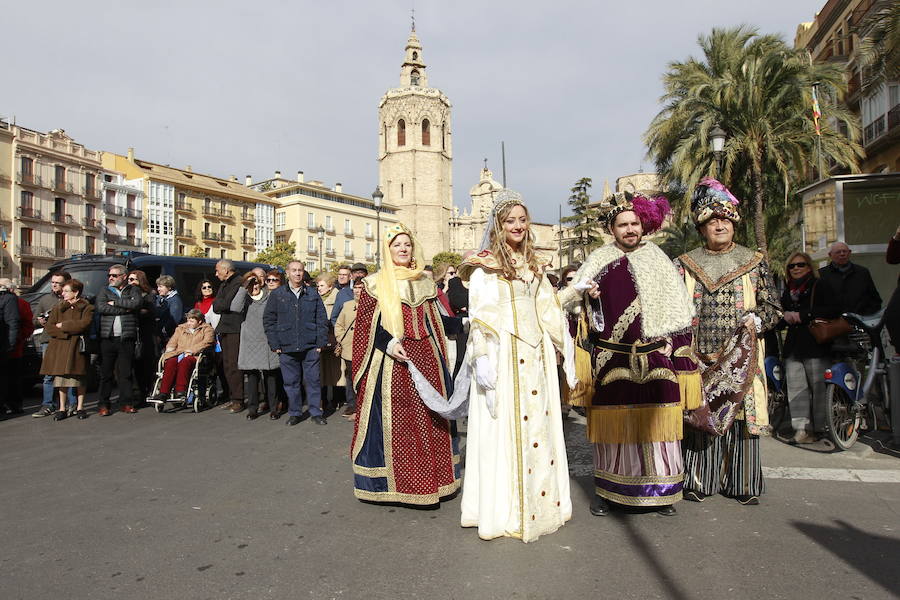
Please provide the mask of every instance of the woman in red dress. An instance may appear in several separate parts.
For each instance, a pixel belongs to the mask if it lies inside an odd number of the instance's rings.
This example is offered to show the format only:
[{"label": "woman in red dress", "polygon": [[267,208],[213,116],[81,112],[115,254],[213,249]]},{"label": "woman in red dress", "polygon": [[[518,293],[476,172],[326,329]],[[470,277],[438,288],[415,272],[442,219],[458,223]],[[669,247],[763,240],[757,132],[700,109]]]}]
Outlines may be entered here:
[{"label": "woman in red dress", "polygon": [[455,426],[426,407],[413,380],[410,364],[425,378],[418,383],[445,398],[452,394],[453,382],[446,359],[445,326],[451,334],[461,327],[461,319],[442,317],[438,309],[436,285],[430,276],[423,272],[424,262],[420,246],[405,226],[397,224],[386,231],[381,241],[384,264],[379,272],[365,278],[358,305],[353,345],[353,384],[357,391],[358,405],[351,455],[353,465],[355,496],[366,501],[430,505],[456,492],[460,487],[459,456]]}]

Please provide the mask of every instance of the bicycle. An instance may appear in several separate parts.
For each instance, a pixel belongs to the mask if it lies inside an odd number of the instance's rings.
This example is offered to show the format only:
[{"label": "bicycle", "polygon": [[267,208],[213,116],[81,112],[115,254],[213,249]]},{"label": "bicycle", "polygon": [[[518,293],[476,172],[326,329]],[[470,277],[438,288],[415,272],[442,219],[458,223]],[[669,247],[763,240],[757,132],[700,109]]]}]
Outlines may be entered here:
[{"label": "bicycle", "polygon": [[[890,428],[890,386],[888,374],[889,362],[885,357],[884,347],[881,336],[884,325],[884,310],[866,317],[851,312],[841,315],[853,326],[853,331],[848,335],[851,345],[848,349],[849,359],[835,364],[823,374],[826,381],[825,410],[828,434],[837,449],[847,450],[857,441],[864,416],[868,426],[876,430],[879,422],[878,414],[880,409],[888,428]],[[864,371],[858,369],[855,362],[866,359]]]}]

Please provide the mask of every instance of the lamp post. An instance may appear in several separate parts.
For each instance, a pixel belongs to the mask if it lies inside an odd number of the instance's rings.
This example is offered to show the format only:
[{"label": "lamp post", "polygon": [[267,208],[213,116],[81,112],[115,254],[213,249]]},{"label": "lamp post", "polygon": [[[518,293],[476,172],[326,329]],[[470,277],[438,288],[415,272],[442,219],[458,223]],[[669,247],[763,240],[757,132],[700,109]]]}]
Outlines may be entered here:
[{"label": "lamp post", "polygon": [[375,237],[376,247],[376,270],[380,269],[380,209],[382,205],[383,195],[379,185],[372,194],[373,202],[376,214],[376,233]]},{"label": "lamp post", "polygon": [[717,164],[717,177],[721,179],[722,164],[722,160],[725,140],[727,135],[725,131],[717,124],[710,132],[711,145]]},{"label": "lamp post", "polygon": [[321,273],[323,270],[323,257],[322,250],[323,240],[325,235],[325,231],[324,227],[320,225],[316,230],[319,242],[319,272]]}]

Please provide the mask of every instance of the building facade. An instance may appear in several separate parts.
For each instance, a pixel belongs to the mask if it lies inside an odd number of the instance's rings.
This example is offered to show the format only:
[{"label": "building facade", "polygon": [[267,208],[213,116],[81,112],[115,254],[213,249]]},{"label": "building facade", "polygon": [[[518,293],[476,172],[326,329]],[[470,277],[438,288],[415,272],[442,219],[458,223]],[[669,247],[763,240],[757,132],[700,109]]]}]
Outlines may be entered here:
[{"label": "building facade", "polygon": [[379,144],[378,148],[379,184],[386,202],[397,207],[398,218],[412,229],[422,244],[426,259],[450,247],[450,233],[448,224],[453,211],[452,192],[452,157],[451,106],[447,97],[438,89],[429,87],[421,45],[413,28],[406,45],[404,62],[401,67],[400,86],[389,90],[379,101]]},{"label": "building facade", "polygon": [[124,193],[125,215],[116,215],[124,218],[126,242],[132,241],[128,236],[129,217],[128,192],[120,187],[138,189],[143,195],[143,244],[151,254],[212,257],[239,260],[254,260],[257,252],[274,244],[274,217],[276,202],[266,196],[243,185],[233,176],[227,179],[194,172],[190,166],[179,169],[135,158],[132,148],[126,156],[105,152],[101,154],[104,167],[123,174],[122,180],[108,182],[107,192]]},{"label": "building facade", "polygon": [[248,175],[247,185],[277,203],[274,213],[274,241],[281,243],[294,243],[296,248],[295,258],[302,261],[310,272],[332,269],[336,265],[360,262],[374,265],[380,259],[378,245],[378,226],[382,230],[398,222],[396,207],[386,203],[377,212],[371,198],[365,198],[345,193],[340,182],[330,188],[320,181],[306,181],[303,171],[298,172],[295,180],[283,178],[277,170],[274,177],[254,184]]},{"label": "building facade", "polygon": [[828,0],[812,21],[798,25],[794,47],[807,49],[813,61],[837,63],[845,66],[848,92],[844,100],[848,108],[859,116],[863,135],[861,140],[867,156],[861,165],[861,173],[883,173],[900,171],[900,81],[890,81],[871,91],[866,91],[866,70],[861,66],[860,43],[871,29],[871,16],[878,10],[890,4],[891,0]]},{"label": "building facade", "polygon": [[101,164],[101,153],[77,143],[60,128],[44,133],[14,125],[7,126],[3,137],[8,145],[5,151],[9,176],[15,174],[9,185],[8,195],[3,195],[4,205],[1,211],[7,238],[7,251],[12,250],[8,267],[4,272],[19,280],[21,285],[30,285],[47,271],[54,262],[76,254],[105,252],[104,233],[103,183],[108,172]]}]

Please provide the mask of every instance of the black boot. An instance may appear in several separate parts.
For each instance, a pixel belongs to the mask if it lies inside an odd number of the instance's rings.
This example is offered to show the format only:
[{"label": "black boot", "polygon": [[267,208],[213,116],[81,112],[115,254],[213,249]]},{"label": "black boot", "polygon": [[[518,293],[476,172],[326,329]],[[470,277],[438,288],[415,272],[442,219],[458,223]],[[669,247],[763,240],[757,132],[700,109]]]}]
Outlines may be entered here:
[{"label": "black boot", "polygon": [[591,502],[590,509],[591,514],[595,516],[606,516],[609,514],[610,510],[609,504],[600,495],[595,495]]}]

